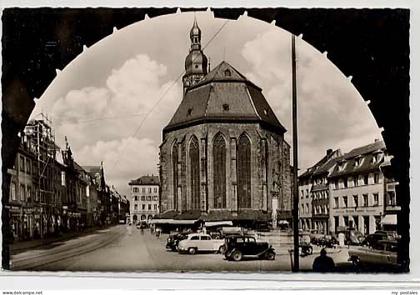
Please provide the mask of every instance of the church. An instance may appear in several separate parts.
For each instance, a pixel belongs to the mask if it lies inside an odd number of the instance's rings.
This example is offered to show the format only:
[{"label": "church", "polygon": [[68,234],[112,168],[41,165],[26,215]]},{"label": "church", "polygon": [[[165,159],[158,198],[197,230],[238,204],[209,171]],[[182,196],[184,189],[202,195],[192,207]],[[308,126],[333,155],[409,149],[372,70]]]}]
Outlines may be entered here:
[{"label": "church", "polygon": [[197,219],[212,221],[228,220],[240,224],[261,221],[272,222],[275,228],[278,219],[288,219],[291,215],[291,186],[290,145],[283,139],[286,130],[279,121],[262,93],[262,89],[250,81],[232,66],[223,61],[209,72],[208,60],[201,47],[201,31],[195,19],[190,33],[191,47],[185,61],[185,74],[183,78],[183,98],[169,123],[163,130],[162,142],[160,146],[160,171],[161,187],[160,212],[172,212],[177,219]]}]

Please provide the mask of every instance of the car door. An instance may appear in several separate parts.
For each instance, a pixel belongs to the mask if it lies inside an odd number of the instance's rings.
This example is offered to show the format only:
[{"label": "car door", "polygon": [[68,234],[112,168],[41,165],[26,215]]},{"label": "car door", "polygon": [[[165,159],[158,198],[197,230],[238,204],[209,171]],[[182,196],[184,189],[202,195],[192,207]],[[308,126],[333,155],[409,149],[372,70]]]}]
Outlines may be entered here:
[{"label": "car door", "polygon": [[197,250],[201,250],[200,245],[200,239],[199,235],[193,235],[188,241],[188,246],[190,247],[197,248]]},{"label": "car door", "polygon": [[210,251],[214,250],[213,247],[211,237],[208,235],[201,235],[200,238],[200,250],[205,251]]}]

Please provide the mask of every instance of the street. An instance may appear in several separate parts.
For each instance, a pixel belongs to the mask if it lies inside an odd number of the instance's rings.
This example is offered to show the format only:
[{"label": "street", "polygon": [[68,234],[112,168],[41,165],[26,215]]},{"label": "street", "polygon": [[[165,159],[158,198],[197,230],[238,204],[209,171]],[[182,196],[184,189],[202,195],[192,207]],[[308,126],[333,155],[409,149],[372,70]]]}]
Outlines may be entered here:
[{"label": "street", "polygon": [[[276,259],[272,261],[253,259],[249,258],[239,262],[226,261],[222,254],[210,253],[191,255],[172,252],[165,249],[167,234],[163,234],[158,238],[147,230],[141,231],[134,226],[118,225],[108,229],[100,230],[88,235],[63,242],[58,242],[11,256],[11,270],[66,271],[107,271],[124,272],[147,271],[166,271],[177,272],[202,271],[290,271],[290,256],[286,245],[281,246],[277,241],[270,241],[276,250]],[[318,255],[320,249],[314,246],[314,254],[300,259],[300,268],[304,271],[311,270],[313,259]],[[346,249],[333,249],[330,253],[336,264],[345,263],[348,257]]]}]

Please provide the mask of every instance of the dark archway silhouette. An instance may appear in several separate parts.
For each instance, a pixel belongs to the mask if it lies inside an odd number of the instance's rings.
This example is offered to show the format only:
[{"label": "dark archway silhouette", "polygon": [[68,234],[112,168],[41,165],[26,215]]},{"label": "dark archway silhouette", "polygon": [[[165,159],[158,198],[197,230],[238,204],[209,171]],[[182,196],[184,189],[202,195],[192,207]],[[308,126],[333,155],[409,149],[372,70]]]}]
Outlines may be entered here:
[{"label": "dark archway silhouette", "polygon": [[[265,9],[221,8],[212,10],[217,18],[236,19],[246,11],[248,16],[268,22],[275,21],[275,25],[297,35],[303,34],[303,39],[322,52],[328,51],[328,58],[347,76],[353,76],[352,82],[365,100],[370,100],[369,107],[378,125],[384,129],[382,134],[388,150],[394,157],[391,163],[396,177],[400,184],[399,191],[402,209],[399,220],[399,230],[402,235],[402,249],[399,258],[408,260],[409,224],[409,94],[409,23],[410,13],[408,9],[303,9],[269,8]],[[83,45],[90,46],[111,33],[114,27],[119,29],[145,18],[175,13],[177,8],[129,8],[113,9],[109,8],[91,9],[50,8],[30,9],[11,8],[3,11],[3,21],[2,116],[2,166],[3,184],[2,188],[3,202],[2,210],[3,226],[3,268],[9,269],[9,249],[6,235],[9,231],[8,212],[4,205],[9,194],[9,178],[7,171],[13,164],[18,144],[18,132],[23,129],[34,107],[34,97],[40,97],[56,75],[56,69],[62,69],[83,51]],[[202,10],[207,8],[198,9],[181,8],[181,11]],[[408,264],[402,271],[408,271]]]}]

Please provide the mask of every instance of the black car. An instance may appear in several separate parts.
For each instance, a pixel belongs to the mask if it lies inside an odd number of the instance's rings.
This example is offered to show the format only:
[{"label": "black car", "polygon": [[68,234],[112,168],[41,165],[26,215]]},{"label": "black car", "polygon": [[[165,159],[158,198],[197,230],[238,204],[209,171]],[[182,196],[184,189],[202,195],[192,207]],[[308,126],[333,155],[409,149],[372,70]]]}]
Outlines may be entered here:
[{"label": "black car", "polygon": [[275,251],[268,242],[264,242],[256,241],[255,237],[251,236],[232,236],[225,239],[225,256],[227,260],[241,261],[244,256],[253,256],[262,259],[275,260]]},{"label": "black car", "polygon": [[376,231],[375,233],[371,234],[370,234],[362,241],[361,245],[366,246],[370,246],[374,248],[376,247],[379,241],[386,241],[390,240],[391,241],[396,240],[398,239],[397,235],[393,232],[381,231]]},{"label": "black car", "polygon": [[178,242],[186,238],[188,233],[177,233],[175,234],[169,235],[169,237],[167,239],[166,248],[171,250],[174,251],[178,251]]}]

